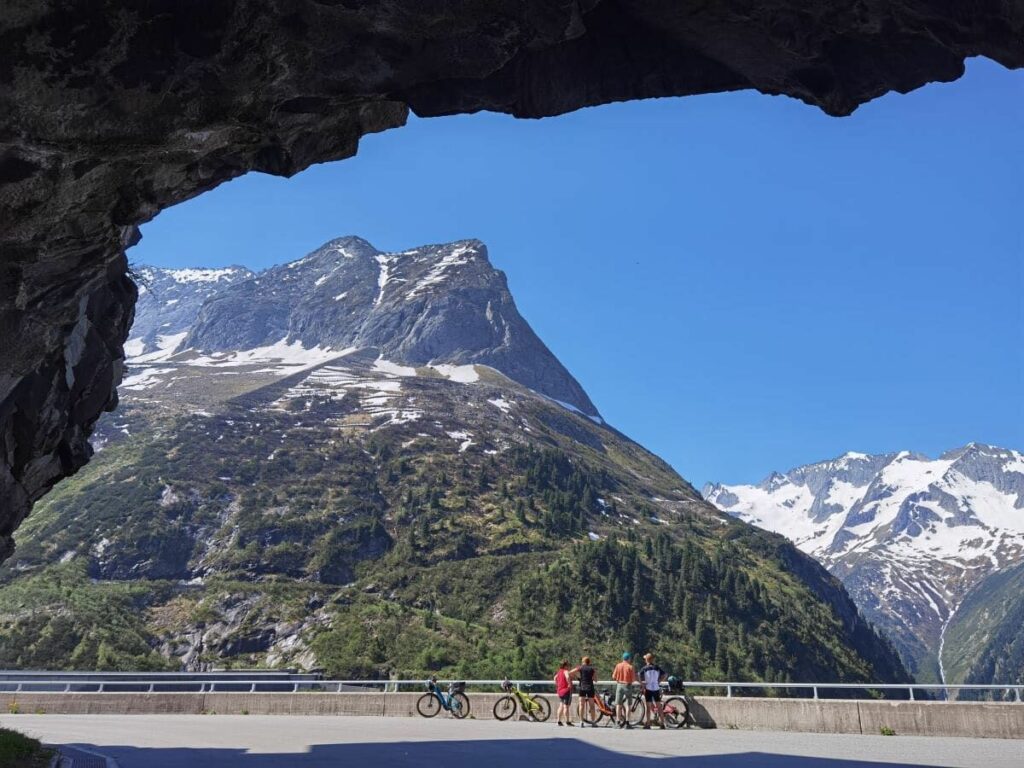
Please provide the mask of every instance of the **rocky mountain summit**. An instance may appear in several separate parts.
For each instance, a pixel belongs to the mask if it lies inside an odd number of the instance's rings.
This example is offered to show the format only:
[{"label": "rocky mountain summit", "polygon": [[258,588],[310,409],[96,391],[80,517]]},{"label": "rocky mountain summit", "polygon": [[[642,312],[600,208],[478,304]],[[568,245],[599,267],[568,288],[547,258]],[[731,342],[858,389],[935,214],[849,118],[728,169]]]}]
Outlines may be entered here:
[{"label": "rocky mountain summit", "polygon": [[181,296],[146,292],[149,325],[137,330],[120,408],[96,430],[96,460],[46,498],[23,528],[15,555],[0,571],[0,665],[11,667],[155,668],[294,665],[344,676],[447,674],[482,677],[547,675],[551,659],[585,650],[609,663],[623,648],[650,649],[687,676],[761,680],[906,681],[908,677],[892,648],[872,630],[836,579],[789,543],[717,511],[664,462],[605,423],[584,391],[518,314],[502,274],[491,266],[482,243],[470,240],[385,254],[359,238],[341,238],[297,261],[256,274],[198,281],[199,269],[163,276],[192,293],[208,292],[189,327],[177,325]]},{"label": "rocky mountain summit", "polygon": [[760,527],[782,533],[837,574],[866,615],[888,632],[921,681],[946,678],[944,659],[946,631],[966,596],[991,576],[1024,561],[1024,456],[1018,451],[973,443],[933,458],[908,452],[873,455],[850,452],[836,459],[794,468],[783,474],[774,472],[757,485],[707,485],[702,495],[724,511]]},{"label": "rocky mountain summit", "polygon": [[[436,362],[457,365],[485,364],[527,387],[595,418],[600,415],[584,391],[519,314],[503,274],[489,263],[486,247],[477,239],[425,246],[397,253],[383,253],[359,237],[334,239],[300,260],[237,281],[231,272],[209,294],[178,350],[194,349],[203,352],[225,352],[268,347],[283,341],[307,349],[377,349],[383,358],[401,365],[429,365]],[[140,306],[148,309],[147,295],[142,295]]]}]

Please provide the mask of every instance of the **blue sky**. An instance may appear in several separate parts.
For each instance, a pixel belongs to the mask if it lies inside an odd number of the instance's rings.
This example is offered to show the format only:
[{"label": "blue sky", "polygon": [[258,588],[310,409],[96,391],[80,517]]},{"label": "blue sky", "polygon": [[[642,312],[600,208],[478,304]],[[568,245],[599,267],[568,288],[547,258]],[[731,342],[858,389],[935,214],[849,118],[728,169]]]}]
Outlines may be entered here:
[{"label": "blue sky", "polygon": [[407,127],[364,138],[357,158],[311,168],[289,180],[254,173],[166,211],[143,228],[144,241],[128,254],[134,264],[213,266],[240,264],[256,269],[300,257],[332,237],[354,233],[387,250],[470,237],[486,241],[493,262],[505,271],[522,313],[581,382],[609,422],[669,461],[690,481],[750,482],[769,472],[851,451],[880,452],[906,448],[932,454],[975,440],[1024,449],[1024,72],[1009,72],[986,60],[973,60],[960,81],[882,98],[839,120],[790,99],[743,93],[609,105],[537,122],[490,114],[410,121]]}]

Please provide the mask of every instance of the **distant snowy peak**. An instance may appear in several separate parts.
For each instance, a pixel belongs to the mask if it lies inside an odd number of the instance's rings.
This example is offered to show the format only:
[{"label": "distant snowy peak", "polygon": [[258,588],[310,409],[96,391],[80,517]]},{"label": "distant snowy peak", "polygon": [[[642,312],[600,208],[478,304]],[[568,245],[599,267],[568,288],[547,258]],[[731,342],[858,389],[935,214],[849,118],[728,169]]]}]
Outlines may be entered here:
[{"label": "distant snowy peak", "polygon": [[773,473],[758,485],[707,485],[703,496],[720,509],[757,526],[783,534],[838,575],[868,618],[884,627],[912,668],[928,679],[944,679],[941,657],[945,631],[967,592],[990,575],[1024,562],[1024,456],[1017,451],[973,442],[934,459],[907,451],[876,455],[849,453],[831,460],[794,468],[783,474]]},{"label": "distant snowy peak", "polygon": [[[190,305],[191,315],[186,322],[155,320],[147,324],[148,344],[130,347],[129,357],[155,364],[161,354],[194,350],[203,355],[267,348],[283,343],[313,350],[376,349],[383,359],[407,366],[489,366],[512,380],[595,419],[600,414],[580,385],[542,342],[518,312],[503,273],[491,266],[485,244],[474,239],[424,246],[398,252],[381,252],[364,239],[351,236],[333,239],[301,259],[256,274],[216,275],[225,270],[190,270],[185,278],[191,291],[207,290],[199,305]],[[163,299],[148,306],[175,313],[176,307]],[[175,278],[145,268],[139,272],[158,276],[164,283]]]},{"label": "distant snowy peak", "polygon": [[987,549],[987,544],[997,548],[1004,532],[1016,540],[1024,531],[1024,457],[1017,451],[973,443],[934,459],[906,451],[889,454],[871,455],[850,452],[835,459],[794,468],[783,474],[773,473],[756,485],[706,485],[703,496],[722,510],[754,524],[789,536],[804,550],[827,561],[864,548],[902,541],[903,549],[926,549],[936,556],[969,561]]}]

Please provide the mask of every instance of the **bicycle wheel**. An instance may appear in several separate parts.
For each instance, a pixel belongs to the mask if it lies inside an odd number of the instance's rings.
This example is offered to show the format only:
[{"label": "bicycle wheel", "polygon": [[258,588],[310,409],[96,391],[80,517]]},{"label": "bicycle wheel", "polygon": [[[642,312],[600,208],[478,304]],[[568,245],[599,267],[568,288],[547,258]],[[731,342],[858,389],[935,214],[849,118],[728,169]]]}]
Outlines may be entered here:
[{"label": "bicycle wheel", "polygon": [[507,695],[497,700],[494,706],[493,713],[495,719],[501,721],[505,721],[509,719],[515,714],[517,705],[514,696]]},{"label": "bicycle wheel", "polygon": [[470,705],[469,700],[465,693],[455,693],[452,697],[452,713],[455,718],[462,719],[468,716],[470,712]]},{"label": "bicycle wheel", "polygon": [[663,716],[666,726],[672,728],[682,728],[689,723],[689,713],[687,701],[680,697],[672,697],[663,702]]},{"label": "bicycle wheel", "polygon": [[550,718],[551,712],[550,704],[545,697],[535,696],[530,698],[534,705],[529,714],[535,722],[545,722]]},{"label": "bicycle wheel", "polygon": [[628,705],[627,720],[630,725],[637,726],[643,724],[646,718],[646,705],[642,695],[636,695],[631,700],[627,700]]},{"label": "bicycle wheel", "polygon": [[419,698],[416,705],[417,710],[422,717],[429,718],[434,717],[439,713],[441,706],[437,697],[432,693],[426,693]]},{"label": "bicycle wheel", "polygon": [[592,710],[584,701],[583,710],[582,721],[590,725],[594,726],[601,722],[604,716],[604,714],[596,704],[595,702]]}]

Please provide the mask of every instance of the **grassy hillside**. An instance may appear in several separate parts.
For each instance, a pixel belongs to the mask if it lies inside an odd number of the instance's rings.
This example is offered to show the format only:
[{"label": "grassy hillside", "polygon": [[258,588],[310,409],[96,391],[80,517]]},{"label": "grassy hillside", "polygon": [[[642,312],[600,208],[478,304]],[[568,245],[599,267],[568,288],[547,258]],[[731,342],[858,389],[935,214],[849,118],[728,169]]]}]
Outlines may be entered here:
[{"label": "grassy hillside", "polygon": [[432,672],[465,676],[549,676],[557,659],[589,653],[606,669],[623,650],[656,650],[670,668],[689,677],[747,680],[907,681],[894,651],[865,624],[837,580],[781,538],[719,514],[663,462],[613,430],[493,376],[471,386],[429,378],[403,382],[405,396],[423,415],[414,419],[368,419],[354,399],[281,389],[221,404],[214,412],[184,412],[131,401],[118,415],[119,433],[78,476],[56,488],[20,530],[18,552],[0,571],[0,663],[10,667],[126,669],[256,665],[318,667],[335,676],[423,675]]}]

